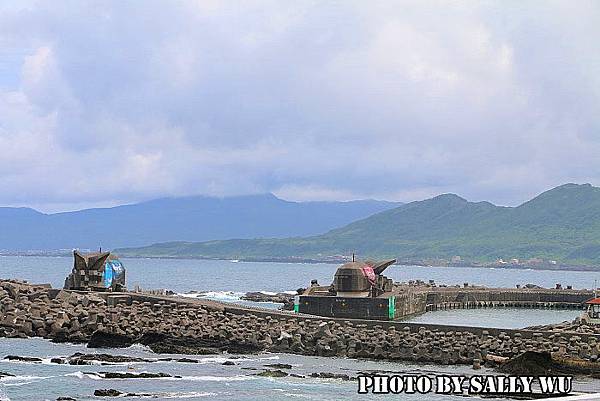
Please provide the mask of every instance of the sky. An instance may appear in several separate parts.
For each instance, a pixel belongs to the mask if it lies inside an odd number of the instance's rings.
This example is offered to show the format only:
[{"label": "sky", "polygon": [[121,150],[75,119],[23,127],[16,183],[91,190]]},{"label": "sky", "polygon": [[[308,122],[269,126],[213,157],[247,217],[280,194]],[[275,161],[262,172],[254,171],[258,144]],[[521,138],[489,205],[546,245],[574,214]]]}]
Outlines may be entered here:
[{"label": "sky", "polygon": [[488,200],[500,205],[516,205],[547,189],[568,182],[600,184],[600,3],[596,1],[254,1],[25,1],[0,3],[0,205],[23,205],[53,211],[128,203],[166,196],[204,195],[227,196],[270,192],[289,200],[344,200],[366,198],[411,201],[451,192],[472,200]]}]

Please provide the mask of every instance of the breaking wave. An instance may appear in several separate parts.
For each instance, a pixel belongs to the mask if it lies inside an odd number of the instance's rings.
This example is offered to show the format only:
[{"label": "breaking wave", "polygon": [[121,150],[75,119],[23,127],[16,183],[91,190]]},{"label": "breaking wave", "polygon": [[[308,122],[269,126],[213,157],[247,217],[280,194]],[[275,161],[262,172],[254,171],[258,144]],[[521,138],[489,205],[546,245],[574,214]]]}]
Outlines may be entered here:
[{"label": "breaking wave", "polygon": [[241,301],[241,297],[246,294],[244,292],[224,291],[202,291],[204,292],[176,294],[179,296],[189,298],[197,298],[208,299],[227,302],[232,302]]},{"label": "breaking wave", "polygon": [[169,399],[179,399],[192,398],[201,397],[214,396],[218,395],[216,393],[206,392],[175,392],[173,393],[164,393],[158,394],[159,396],[160,394],[161,398]]},{"label": "breaking wave", "polygon": [[193,381],[197,381],[201,382],[205,381],[216,382],[231,382],[251,380],[255,380],[255,378],[250,376],[241,375],[231,376],[211,376],[207,375],[205,376],[182,376],[179,378],[172,377],[170,378],[165,378],[165,380],[172,380]]},{"label": "breaking wave", "polygon": [[7,387],[16,386],[21,386],[33,383],[42,380],[49,379],[55,376],[42,376],[20,375],[17,376],[7,376],[3,377],[1,381],[2,385]]},{"label": "breaking wave", "polygon": [[101,380],[102,378],[99,374],[91,373],[85,373],[81,371],[75,371],[77,372],[68,373],[63,376],[70,377],[76,377],[82,379],[88,378],[94,380]]},{"label": "breaking wave", "polygon": [[204,381],[215,382],[233,382],[238,381],[253,380],[254,377],[242,375],[230,376],[213,376],[207,375],[193,376],[163,377],[141,378],[127,379],[129,378],[117,379],[105,379],[102,374],[93,372],[87,372],[78,371],[66,374],[63,376],[76,377],[80,379],[105,380],[134,380],[138,381],[145,380],[159,381],[163,380],[168,381],[189,381],[200,382]]}]

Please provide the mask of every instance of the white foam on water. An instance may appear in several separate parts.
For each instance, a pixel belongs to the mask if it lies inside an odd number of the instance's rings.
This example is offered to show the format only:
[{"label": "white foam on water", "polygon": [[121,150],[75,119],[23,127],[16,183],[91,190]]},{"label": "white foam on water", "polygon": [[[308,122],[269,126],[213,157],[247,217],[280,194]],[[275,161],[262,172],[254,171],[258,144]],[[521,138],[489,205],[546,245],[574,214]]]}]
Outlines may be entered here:
[{"label": "white foam on water", "polygon": [[266,357],[257,358],[260,360],[276,360],[280,359],[280,357],[276,355],[272,356]]},{"label": "white foam on water", "polygon": [[312,397],[312,396],[307,394],[291,393],[284,393],[284,395],[291,397],[302,398],[307,399],[311,399]]},{"label": "white foam on water", "polygon": [[1,359],[0,362],[4,363],[8,363],[27,364],[38,364],[38,365],[43,363],[43,358],[41,362],[39,361],[27,361],[17,360]]},{"label": "white foam on water", "polygon": [[202,298],[215,300],[227,302],[232,302],[241,300],[241,297],[246,294],[242,292],[224,291],[208,291],[204,292],[193,293],[179,294],[176,295],[188,298]]},{"label": "white foam on water", "polygon": [[169,399],[174,398],[178,399],[193,398],[199,397],[216,396],[217,394],[218,393],[202,392],[180,392],[178,393],[164,393],[159,395],[162,396],[160,397]]},{"label": "white foam on water", "polygon": [[3,386],[8,387],[16,387],[26,385],[33,383],[35,382],[33,381],[26,381],[28,382],[12,383],[2,383]]},{"label": "white foam on water", "polygon": [[[136,378],[134,380],[157,380],[180,381],[202,381],[225,382],[241,381],[254,379],[253,377],[241,375],[235,376],[191,376],[169,377]],[[80,371],[65,374],[64,376],[76,377],[81,379],[104,380],[104,376],[98,373],[85,373]],[[129,378],[117,379],[110,378],[106,380],[130,380]],[[148,373],[146,372],[135,372],[136,374],[143,373]],[[126,372],[117,372],[121,374]]]},{"label": "white foam on water", "polygon": [[[127,349],[135,351],[143,351],[145,352],[152,353],[151,349],[146,345],[145,345],[137,343],[127,347]],[[148,359],[153,359],[151,358],[145,358]]]},{"label": "white foam on water", "polygon": [[304,398],[311,399],[312,397],[311,395],[298,393],[289,393],[290,389],[284,389],[274,388],[273,391],[277,391],[282,393],[286,396],[300,398]]},{"label": "white foam on water", "polygon": [[69,374],[64,374],[64,376],[69,377],[77,377],[81,379],[85,378],[86,375],[83,372],[79,371],[75,371],[77,372],[67,373]]},{"label": "white foam on water", "polygon": [[24,375],[20,376],[4,376],[0,382],[3,386],[9,387],[14,386],[21,386],[29,384],[54,377],[55,376],[39,376]]},{"label": "white foam on water", "polygon": [[76,377],[82,379],[88,378],[94,380],[102,380],[102,378],[99,374],[93,373],[85,373],[81,371],[77,371],[75,372],[69,373],[64,375],[64,376],[69,377]]},{"label": "white foam on water", "polygon": [[222,363],[231,360],[231,358],[221,357],[208,357],[204,358],[198,359],[199,363],[201,364],[218,363]]},{"label": "white foam on water", "polygon": [[255,380],[255,377],[240,375],[235,376],[183,376],[179,378],[172,377],[168,378],[162,378],[168,380],[196,381],[227,382],[244,381],[251,380]]}]

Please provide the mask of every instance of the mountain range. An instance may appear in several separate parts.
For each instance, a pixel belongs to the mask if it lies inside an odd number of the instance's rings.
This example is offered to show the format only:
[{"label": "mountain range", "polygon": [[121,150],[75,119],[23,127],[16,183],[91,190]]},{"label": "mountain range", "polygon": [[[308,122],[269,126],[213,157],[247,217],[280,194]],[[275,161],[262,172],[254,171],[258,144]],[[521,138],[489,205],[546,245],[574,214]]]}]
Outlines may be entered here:
[{"label": "mountain range", "polygon": [[77,248],[90,249],[140,246],[163,241],[203,241],[216,239],[301,236],[318,234],[363,218],[378,212],[398,206],[398,203],[370,200],[343,202],[293,202],[280,199],[271,194],[253,195],[221,198],[198,196],[160,199],[129,205],[49,214],[45,214],[30,208],[0,208],[0,251],[52,250]]},{"label": "mountain range", "polygon": [[355,252],[364,257],[395,257],[400,259],[455,258],[459,256],[461,260],[487,262],[503,258],[538,258],[576,264],[600,264],[600,189],[589,184],[566,184],[550,190],[516,207],[501,207],[488,202],[470,202],[454,194],[444,194],[430,199],[408,203],[367,217],[319,235],[285,238],[249,239],[199,242],[171,242],[138,248],[120,249],[118,253],[131,256],[198,257],[242,259],[263,258],[288,258],[292,257],[321,259],[333,255],[347,255]]}]

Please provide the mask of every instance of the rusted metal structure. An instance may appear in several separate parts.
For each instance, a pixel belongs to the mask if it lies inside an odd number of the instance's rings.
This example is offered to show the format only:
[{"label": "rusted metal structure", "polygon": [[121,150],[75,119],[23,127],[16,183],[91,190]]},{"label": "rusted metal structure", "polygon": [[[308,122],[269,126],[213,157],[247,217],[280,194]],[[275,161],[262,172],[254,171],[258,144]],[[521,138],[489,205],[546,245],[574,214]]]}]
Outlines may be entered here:
[{"label": "rusted metal structure", "polygon": [[73,252],[74,258],[74,266],[71,273],[66,277],[65,282],[64,289],[74,290],[95,291],[122,291],[126,290],[125,269],[123,265],[117,257],[109,252],[102,252],[83,254],[76,250]]},{"label": "rusted metal structure", "polygon": [[345,297],[376,297],[384,293],[392,290],[393,283],[392,280],[382,275],[383,271],[397,261],[394,259],[377,262],[368,261],[364,262],[355,261],[347,263],[339,267],[336,272],[334,278],[334,288],[336,296]]},{"label": "rusted metal structure", "polygon": [[340,266],[335,273],[333,284],[329,287],[313,286],[309,287],[304,294],[298,297],[296,311],[303,313],[323,316],[357,318],[365,318],[383,320],[388,320],[396,318],[396,302],[393,292],[393,281],[382,274],[389,266],[397,261],[392,259],[378,262],[366,261],[353,261]]}]

